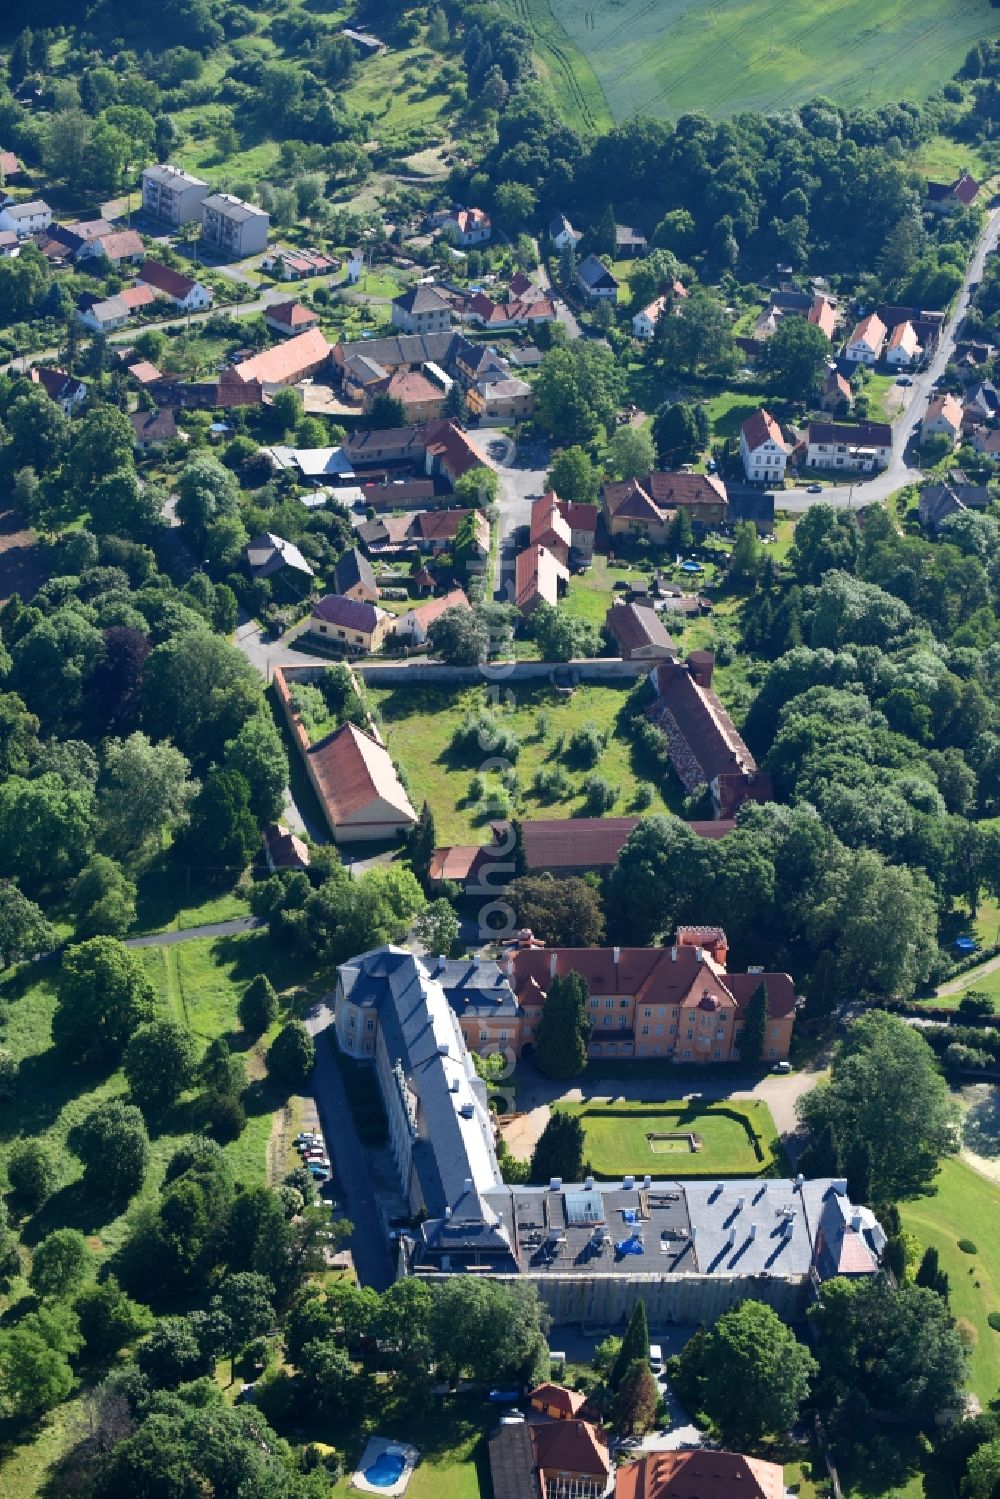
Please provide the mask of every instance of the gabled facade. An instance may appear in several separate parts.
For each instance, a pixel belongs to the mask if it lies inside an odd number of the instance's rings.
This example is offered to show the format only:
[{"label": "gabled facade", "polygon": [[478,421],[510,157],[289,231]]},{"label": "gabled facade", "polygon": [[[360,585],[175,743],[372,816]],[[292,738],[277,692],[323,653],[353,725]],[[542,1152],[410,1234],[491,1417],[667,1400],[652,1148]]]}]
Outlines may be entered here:
[{"label": "gabled facade", "polygon": [[888,330],[877,313],[872,313],[857,323],[846,345],[844,352],[848,361],[872,366],[877,363],[882,354]]},{"label": "gabled facade", "polygon": [[415,334],[424,334],[449,330],[452,318],[451,304],[429,285],[411,287],[392,302],[391,322],[405,332]]},{"label": "gabled facade", "polygon": [[740,454],[747,480],[778,484],[783,483],[790,447],[783,438],[779,423],[762,407],[742,424],[740,434]]},{"label": "gabled facade", "polygon": [[892,331],[886,350],[886,363],[894,368],[909,369],[918,361],[923,351],[913,326],[908,320],[895,326]]},{"label": "gabled facade", "polygon": [[668,542],[671,523],[680,508],[686,508],[693,525],[710,526],[726,520],[728,502],[725,484],[719,476],[667,471],[652,473],[641,479],[605,483],[603,490],[603,517],[610,536],[634,534],[648,536],[651,541],[662,544]]},{"label": "gabled facade", "polygon": [[605,300],[617,303],[619,291],[619,285],[613,274],[596,255],[591,254],[584,259],[577,269],[576,278],[578,287],[588,301],[592,303]]},{"label": "gabled facade", "polygon": [[921,424],[921,442],[925,442],[930,438],[940,435],[946,436],[953,444],[957,442],[962,430],[962,405],[951,392],[938,396],[929,403]]}]

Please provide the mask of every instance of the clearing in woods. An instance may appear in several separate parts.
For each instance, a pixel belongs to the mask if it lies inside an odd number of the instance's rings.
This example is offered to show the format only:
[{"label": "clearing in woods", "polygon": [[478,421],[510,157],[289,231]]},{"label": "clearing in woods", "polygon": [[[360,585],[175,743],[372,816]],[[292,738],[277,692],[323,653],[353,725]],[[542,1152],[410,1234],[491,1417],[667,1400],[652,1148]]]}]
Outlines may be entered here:
[{"label": "clearing in woods", "polygon": [[986,0],[736,0],[507,0],[511,11],[533,32],[540,71],[548,78],[568,124],[591,131],[639,113],[673,119],[691,110],[726,118],[747,110],[773,112],[791,108],[823,94],[848,107],[924,98],[956,72],[970,46],[995,34],[996,17]]}]

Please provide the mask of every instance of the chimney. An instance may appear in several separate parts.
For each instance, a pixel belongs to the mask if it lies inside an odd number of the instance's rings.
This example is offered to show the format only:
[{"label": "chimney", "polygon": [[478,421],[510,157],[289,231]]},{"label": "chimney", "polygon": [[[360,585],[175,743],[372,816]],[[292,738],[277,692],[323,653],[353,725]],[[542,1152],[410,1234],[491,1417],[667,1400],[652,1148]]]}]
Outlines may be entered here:
[{"label": "chimney", "polygon": [[585,1190],[590,1191],[594,1188],[594,1176],[587,1176],[585,1179],[584,1186]]},{"label": "chimney", "polygon": [[451,1206],[446,1205],[444,1211],[444,1216],[446,1220],[450,1219],[452,1215],[452,1210]]},{"label": "chimney", "polygon": [[736,1212],[738,1213],[742,1212],[745,1206],[745,1197],[741,1196],[737,1199]]},{"label": "chimney", "polygon": [[650,1174],[645,1174],[643,1180],[643,1185],[644,1189],[648,1190],[651,1186],[652,1179]]},{"label": "chimney", "polygon": [[550,953],[550,977],[556,977],[557,973],[558,959],[558,954],[554,951]]},{"label": "chimney", "polygon": [[749,1226],[748,1232],[748,1236],[751,1241],[755,1239],[757,1232],[757,1225],[754,1223]]},{"label": "chimney", "polygon": [[715,658],[713,652],[705,650],[696,650],[689,653],[687,663],[691,676],[698,686],[704,689],[711,689]]},{"label": "chimney", "polygon": [[671,961],[676,963],[677,959],[677,949],[676,945],[671,947]]},{"label": "chimney", "polygon": [[549,1190],[554,1191],[560,1190],[562,1185],[562,1179],[559,1177],[550,1177]]},{"label": "chimney", "polygon": [[473,1179],[469,1178],[465,1178],[463,1182],[463,1193],[468,1194],[472,1192],[473,1188]]},{"label": "chimney", "polygon": [[617,967],[620,962],[621,950],[620,946],[613,946],[613,964]]},{"label": "chimney", "polygon": [[512,956],[508,956],[506,960],[505,967],[507,976],[510,978],[514,976],[514,960]]},{"label": "chimney", "polygon": [[634,1188],[635,1182],[634,1176],[628,1175],[623,1178],[623,1189],[630,1190]]}]

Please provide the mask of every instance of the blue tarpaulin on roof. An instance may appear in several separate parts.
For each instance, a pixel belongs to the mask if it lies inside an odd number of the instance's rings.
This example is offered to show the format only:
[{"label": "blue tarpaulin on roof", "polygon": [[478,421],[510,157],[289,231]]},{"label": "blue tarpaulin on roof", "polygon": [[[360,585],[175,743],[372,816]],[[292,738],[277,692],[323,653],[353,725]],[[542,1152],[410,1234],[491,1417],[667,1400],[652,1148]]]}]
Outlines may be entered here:
[{"label": "blue tarpaulin on roof", "polygon": [[635,1224],[638,1220],[638,1214],[636,1210],[632,1209],[624,1209],[622,1212],[623,1221],[629,1224]]},{"label": "blue tarpaulin on roof", "polygon": [[641,1255],[645,1252],[642,1244],[637,1238],[630,1238],[617,1242],[616,1247],[617,1253],[622,1256],[629,1255]]}]

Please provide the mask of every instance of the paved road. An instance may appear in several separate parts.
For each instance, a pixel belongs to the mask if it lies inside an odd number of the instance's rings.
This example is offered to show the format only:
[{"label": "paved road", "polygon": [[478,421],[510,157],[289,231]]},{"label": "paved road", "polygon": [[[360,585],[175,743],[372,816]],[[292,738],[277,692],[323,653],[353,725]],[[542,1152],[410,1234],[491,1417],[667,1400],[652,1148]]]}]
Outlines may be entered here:
[{"label": "paved road", "polygon": [[564,326],[570,340],[582,337],[583,331],[577,319],[554,285],[549,274],[544,255],[539,253],[539,281],[542,288],[553,302],[556,312],[556,320]]},{"label": "paved road", "polygon": [[257,917],[246,917],[174,931],[168,931],[127,939],[124,945],[131,948],[176,944],[203,938],[225,937],[253,930],[262,925]]},{"label": "paved road", "polygon": [[517,550],[515,535],[519,529],[530,524],[532,498],[542,493],[550,459],[550,451],[544,443],[538,442],[518,448],[510,438],[497,431],[485,428],[468,432],[469,439],[480,454],[498,473],[500,484],[498,499],[500,541],[493,583],[496,597],[503,602],[514,602],[514,569]]},{"label": "paved road", "polygon": [[323,1034],[333,1023],[332,1012],[325,1001],[320,1001],[306,1016],[305,1022],[311,1034],[317,1039],[316,1062],[312,1079],[313,1090],[333,1168],[334,1181],[343,1210],[355,1227],[349,1242],[355,1268],[361,1283],[384,1291],[395,1279],[394,1268],[385,1242],[362,1146],[355,1129],[344,1085],[328,1040]]},{"label": "paved road", "polygon": [[893,435],[892,456],[888,468],[870,480],[823,491],[822,495],[808,495],[802,485],[781,492],[775,499],[779,509],[801,511],[824,501],[840,508],[883,501],[905,485],[919,481],[924,475],[916,463],[912,447],[914,430],[923,415],[935,381],[941,376],[953,353],[958,331],[969,308],[973,285],[981,280],[987,255],[996,248],[1000,239],[1000,208],[990,215],[982,237],[970,263],[933,357],[926,368],[914,375],[912,386],[902,388],[905,401],[892,425]]},{"label": "paved road", "polygon": [[1000,966],[1000,955],[984,962],[981,966],[966,970],[954,978],[941,985],[936,992],[938,996],[945,996],[962,993],[965,989],[975,986],[976,981],[997,970]]}]

